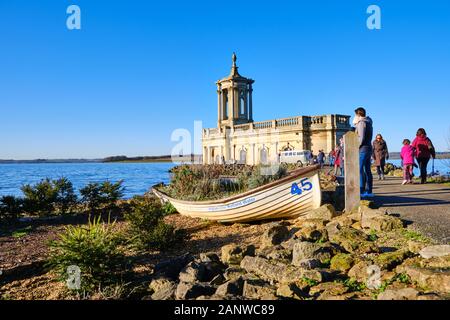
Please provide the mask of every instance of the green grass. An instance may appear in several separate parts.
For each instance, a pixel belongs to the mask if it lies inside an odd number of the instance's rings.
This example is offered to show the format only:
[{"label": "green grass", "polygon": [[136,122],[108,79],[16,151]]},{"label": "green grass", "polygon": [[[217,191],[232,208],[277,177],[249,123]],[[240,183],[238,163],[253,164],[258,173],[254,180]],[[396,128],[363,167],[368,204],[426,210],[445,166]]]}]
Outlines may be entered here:
[{"label": "green grass", "polygon": [[25,236],[31,231],[32,231],[32,227],[30,226],[27,227],[22,229],[20,229],[16,230],[12,232],[12,237],[17,238],[21,238]]},{"label": "green grass", "polygon": [[366,287],[365,283],[358,282],[356,279],[352,278],[347,278],[349,279],[341,280],[336,280],[335,282],[341,283],[346,287],[348,288],[350,292],[358,292],[363,290],[367,288]]},{"label": "green grass", "polygon": [[407,274],[403,273],[401,273],[396,275],[391,279],[386,281],[385,282],[384,280],[380,287],[373,293],[372,297],[373,299],[377,299],[378,295],[386,290],[388,286],[397,281],[404,284],[411,284],[412,282],[410,278]]},{"label": "green grass", "polygon": [[370,230],[370,232],[368,236],[370,241],[374,242],[374,241],[378,240],[379,236],[378,238],[378,235],[377,235],[375,230]]},{"label": "green grass", "polygon": [[319,282],[310,278],[306,277],[303,277],[302,280],[303,281],[309,286],[311,287],[315,286],[319,284]]},{"label": "green grass", "polygon": [[403,229],[401,232],[402,236],[409,240],[411,240],[423,242],[429,242],[429,239],[424,236],[420,233],[419,232],[407,229]]}]

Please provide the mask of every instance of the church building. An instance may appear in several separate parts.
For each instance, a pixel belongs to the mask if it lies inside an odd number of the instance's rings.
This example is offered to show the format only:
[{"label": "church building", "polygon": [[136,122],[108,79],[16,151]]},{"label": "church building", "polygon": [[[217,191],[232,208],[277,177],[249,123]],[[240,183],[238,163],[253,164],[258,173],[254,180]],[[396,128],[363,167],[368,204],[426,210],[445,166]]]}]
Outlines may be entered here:
[{"label": "church building", "polygon": [[239,163],[252,165],[277,162],[280,151],[297,150],[309,150],[316,154],[322,149],[327,155],[336,145],[344,134],[351,129],[350,122],[350,116],[334,114],[311,116],[300,116],[255,122],[253,118],[253,106],[252,97],[254,80],[240,76],[236,62],[236,56],[233,52],[231,72],[228,76],[216,82],[217,86],[218,108],[217,128],[204,128],[202,134],[203,164],[224,163]]}]

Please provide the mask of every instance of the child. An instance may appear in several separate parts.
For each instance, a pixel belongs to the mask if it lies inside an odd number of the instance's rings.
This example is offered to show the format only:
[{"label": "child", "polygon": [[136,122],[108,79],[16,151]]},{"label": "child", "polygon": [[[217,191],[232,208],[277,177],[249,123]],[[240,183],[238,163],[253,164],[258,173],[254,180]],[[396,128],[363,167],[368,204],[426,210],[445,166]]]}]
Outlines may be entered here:
[{"label": "child", "polygon": [[403,145],[404,145],[401,150],[401,154],[400,155],[402,160],[403,166],[403,175],[404,179],[402,185],[404,185],[407,183],[412,183],[413,170],[414,162],[414,151],[415,153],[414,147],[411,146],[411,143],[409,139],[404,139],[403,141]]}]

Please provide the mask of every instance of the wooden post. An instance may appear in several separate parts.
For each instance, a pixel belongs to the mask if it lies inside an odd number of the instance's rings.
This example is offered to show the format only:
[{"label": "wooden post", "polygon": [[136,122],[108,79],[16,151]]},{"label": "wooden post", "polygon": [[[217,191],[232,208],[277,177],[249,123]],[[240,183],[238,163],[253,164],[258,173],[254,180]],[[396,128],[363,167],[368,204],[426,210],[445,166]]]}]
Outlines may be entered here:
[{"label": "wooden post", "polygon": [[360,184],[359,161],[359,142],[358,135],[354,132],[349,132],[344,135],[344,157],[345,191],[345,211],[348,212],[359,206],[360,200]]}]

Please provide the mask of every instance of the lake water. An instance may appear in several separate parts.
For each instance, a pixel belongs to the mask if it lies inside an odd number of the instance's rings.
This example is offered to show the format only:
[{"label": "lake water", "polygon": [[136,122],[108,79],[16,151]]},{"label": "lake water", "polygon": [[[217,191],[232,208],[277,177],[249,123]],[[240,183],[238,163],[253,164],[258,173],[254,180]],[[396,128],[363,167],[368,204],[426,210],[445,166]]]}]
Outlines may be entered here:
[{"label": "lake water", "polygon": [[0,196],[7,195],[11,195],[22,196],[20,188],[23,184],[34,184],[47,177],[52,179],[56,179],[63,176],[68,178],[73,184],[77,192],[89,182],[101,182],[107,180],[114,182],[123,180],[125,198],[129,198],[134,195],[146,193],[151,186],[160,182],[169,183],[169,175],[168,170],[176,164],[170,163],[57,163],[42,163],[40,164],[0,164]]},{"label": "lake water", "polygon": [[[436,159],[434,163],[434,167],[435,171],[442,175],[446,175],[450,174],[450,159]],[[388,160],[387,162],[391,163],[397,166],[401,166],[401,160],[399,159],[397,160]],[[432,173],[432,159],[430,159],[427,169],[428,173]],[[416,167],[414,170],[416,175],[419,175],[419,171]]]},{"label": "lake water", "polygon": [[[146,193],[152,185],[160,182],[169,183],[169,175],[168,170],[174,166],[174,163],[65,163],[59,164],[51,163],[43,164],[0,164],[0,196],[7,195],[11,195],[22,196],[20,188],[23,184],[34,184],[47,177],[54,179],[59,178],[63,176],[68,178],[73,184],[77,191],[90,182],[101,182],[107,180],[115,182],[123,179],[125,188],[125,198],[129,198],[135,195]],[[442,174],[449,173],[450,169],[447,164],[450,160],[435,160],[435,169]],[[401,160],[389,160],[389,162],[399,166]],[[431,172],[431,160],[428,171]],[[419,170],[415,169],[417,174]]]}]

